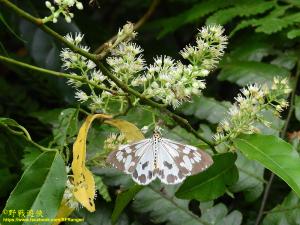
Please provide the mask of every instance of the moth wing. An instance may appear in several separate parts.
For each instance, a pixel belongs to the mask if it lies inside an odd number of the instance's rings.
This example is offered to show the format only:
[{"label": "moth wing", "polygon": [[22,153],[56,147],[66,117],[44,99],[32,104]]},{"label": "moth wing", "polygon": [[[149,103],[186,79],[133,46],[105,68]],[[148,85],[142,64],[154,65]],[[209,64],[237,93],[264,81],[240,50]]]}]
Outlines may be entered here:
[{"label": "moth wing", "polygon": [[201,150],[196,147],[179,143],[168,139],[162,138],[159,144],[158,161],[158,169],[159,171],[157,176],[160,178],[163,183],[170,184],[174,184],[182,182],[186,177],[203,171],[212,165],[213,161],[210,155],[202,150]]},{"label": "moth wing", "polygon": [[112,152],[108,157],[107,162],[111,163],[114,167],[128,174],[131,174],[134,181],[141,185],[147,185],[157,177],[153,175],[154,165],[154,155],[153,144],[151,139],[144,139],[144,140],[131,144],[120,146],[118,150]]}]

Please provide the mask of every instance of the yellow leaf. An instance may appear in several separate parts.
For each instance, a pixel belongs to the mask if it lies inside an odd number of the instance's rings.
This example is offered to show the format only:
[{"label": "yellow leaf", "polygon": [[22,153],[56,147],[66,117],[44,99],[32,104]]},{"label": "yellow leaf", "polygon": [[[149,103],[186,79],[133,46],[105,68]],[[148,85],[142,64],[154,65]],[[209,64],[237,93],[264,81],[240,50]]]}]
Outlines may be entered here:
[{"label": "yellow leaf", "polygon": [[105,120],[104,123],[111,125],[117,128],[123,133],[125,137],[129,142],[133,141],[137,141],[141,140],[145,138],[141,131],[133,124],[127,121],[118,119],[107,119],[109,120]]},{"label": "yellow leaf", "polygon": [[86,153],[86,143],[88,131],[93,120],[97,118],[108,119],[112,118],[110,115],[98,114],[88,116],[83,124],[80,129],[76,140],[73,146],[73,157],[72,168],[74,179],[74,185],[75,187],[73,193],[78,202],[84,206],[88,211],[93,212],[95,211],[94,197],[95,195],[95,184],[94,179],[91,172],[85,167]]},{"label": "yellow leaf", "polygon": [[[64,218],[68,218],[70,214],[74,211],[74,209],[67,206],[66,204],[66,200],[63,200],[57,214],[56,219]],[[57,225],[61,223],[63,221],[58,221],[56,222],[55,222],[51,225]]]}]

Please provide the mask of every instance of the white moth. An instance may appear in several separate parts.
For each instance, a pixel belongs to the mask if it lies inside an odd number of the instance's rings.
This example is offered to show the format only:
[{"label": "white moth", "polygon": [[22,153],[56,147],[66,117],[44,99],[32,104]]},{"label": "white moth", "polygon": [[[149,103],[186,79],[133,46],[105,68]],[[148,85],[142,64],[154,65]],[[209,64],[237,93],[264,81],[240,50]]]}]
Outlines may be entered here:
[{"label": "white moth", "polygon": [[209,167],[213,162],[211,156],[205,152],[193,146],[182,144],[162,137],[159,133],[155,131],[152,138],[145,139],[141,141],[130,144],[120,146],[118,150],[111,152],[106,160],[116,168],[128,174],[131,174],[133,180],[141,185],[146,185],[158,177],[164,184],[177,184],[183,181],[188,176],[201,172]]}]

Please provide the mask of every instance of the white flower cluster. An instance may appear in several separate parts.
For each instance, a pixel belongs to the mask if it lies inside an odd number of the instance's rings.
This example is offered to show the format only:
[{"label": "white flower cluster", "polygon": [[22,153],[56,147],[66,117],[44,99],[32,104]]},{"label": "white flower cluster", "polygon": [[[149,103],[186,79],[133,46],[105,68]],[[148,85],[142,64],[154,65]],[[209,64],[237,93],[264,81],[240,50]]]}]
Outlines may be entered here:
[{"label": "white flower cluster", "polygon": [[[93,111],[101,111],[106,113],[109,112],[109,108],[108,103],[111,102],[118,103],[120,107],[119,111],[123,111],[124,106],[127,102],[127,98],[122,90],[113,82],[105,76],[101,71],[96,69],[96,64],[92,61],[68,48],[64,48],[60,55],[63,62],[63,68],[67,70],[72,70],[71,74],[75,75],[79,73],[83,77],[90,83],[92,83],[102,87],[103,91],[96,93],[93,86],[89,85],[90,90],[88,94],[85,89],[84,91],[79,89],[84,83],[80,81],[72,79],[68,79],[68,84],[74,86],[77,90],[75,94],[75,98],[82,103],[88,102],[89,108]],[[141,53],[142,49],[133,43],[130,43],[130,38],[135,36],[135,34],[128,34],[133,32],[133,25],[128,22],[119,32],[117,35],[121,37],[122,41],[126,40],[126,42],[121,42],[116,48],[112,48],[112,53],[116,56],[107,59],[117,75],[119,79],[126,83],[128,82],[128,78],[123,74],[134,74],[140,72],[144,67],[144,61],[141,56],[136,56]],[[90,51],[89,47],[81,44],[83,40],[83,34],[78,33],[73,36],[71,34],[67,34],[65,38],[76,46],[88,52]],[[116,39],[119,40],[119,37]],[[111,94],[116,93],[118,94]]]},{"label": "white flower cluster", "polygon": [[111,50],[112,57],[108,57],[107,59],[107,63],[111,66],[112,70],[117,77],[126,84],[133,79],[136,75],[137,74],[145,69],[145,60],[144,60],[142,55],[140,54],[144,51],[141,47],[134,43],[130,42],[121,42],[116,48]]},{"label": "white flower cluster", "polygon": [[256,84],[250,85],[242,89],[240,94],[235,98],[236,101],[230,109],[229,109],[227,118],[222,121],[217,128],[217,132],[214,136],[214,138],[218,143],[234,138],[242,133],[252,134],[251,133],[259,132],[258,128],[255,125],[258,121],[268,127],[270,126],[270,122],[265,120],[261,112],[268,110],[272,110],[276,116],[280,117],[279,113],[283,111],[283,109],[287,107],[288,103],[285,98],[291,91],[286,78],[284,79],[274,78],[271,88],[266,85],[260,86]]},{"label": "white flower cluster", "polygon": [[[214,68],[219,61],[220,57],[224,55],[224,50],[227,44],[227,37],[223,35],[224,31],[223,27],[216,25],[211,26],[203,27],[199,32],[196,38],[196,46],[188,45],[180,52],[183,58],[189,60],[192,65],[197,66],[202,69],[205,69],[209,71]],[[201,74],[198,75],[201,76]]]},{"label": "white flower cluster", "polygon": [[61,13],[65,18],[66,22],[70,23],[72,19],[74,16],[74,14],[70,12],[70,8],[74,6],[75,5],[77,9],[81,10],[83,9],[83,5],[80,1],[76,0],[54,0],[54,4],[58,6],[58,8],[55,7],[50,1],[46,1],[45,4],[47,8],[51,11],[51,15],[47,17],[44,18],[43,21],[45,23],[49,21],[51,21],[56,24]]},{"label": "white flower cluster", "polygon": [[[63,68],[66,70],[72,70],[71,74],[75,75],[79,72],[81,76],[85,78],[88,81],[100,86],[104,87],[103,82],[107,79],[100,70],[95,69],[96,65],[93,61],[87,59],[79,54],[74,52],[68,48],[64,48],[61,52],[60,56],[63,62]],[[100,94],[95,93],[91,86],[91,94],[88,94],[84,91],[79,89],[83,84],[83,82],[73,79],[69,79],[67,83],[73,86],[77,89],[75,94],[75,98],[82,103],[86,102],[89,100],[91,101],[90,106],[91,109],[94,110],[102,108],[105,103],[102,98],[108,98],[111,96],[111,92],[104,91]],[[84,35],[78,33],[74,36],[68,33],[65,37],[68,41],[88,52],[89,52],[89,47],[81,44]]]},{"label": "white flower cluster", "polygon": [[[224,53],[224,49],[227,43],[227,39],[223,34],[224,31],[221,26],[212,26],[206,27],[200,30],[196,40],[196,46],[188,46],[181,51],[181,55],[190,62],[186,65],[167,56],[160,56],[155,58],[153,65],[147,66],[143,57],[143,49],[132,41],[136,34],[131,23],[127,23],[118,33],[116,40],[112,43],[108,43],[106,50],[102,53],[109,52],[110,56],[105,59],[108,64],[113,75],[126,85],[142,92],[142,95],[147,98],[153,98],[164,103],[166,105],[170,105],[174,108],[178,107],[182,102],[190,100],[192,95],[199,95],[206,86],[204,79],[215,66],[219,59]],[[90,85],[91,93],[89,94],[82,90],[77,90],[75,97],[81,102],[91,101],[89,105],[93,111],[100,110],[103,112],[108,112],[108,102],[120,103],[120,111],[123,111],[123,106],[132,101],[135,105],[139,99],[129,99],[121,89],[113,82],[109,79],[104,77],[101,71],[95,70],[96,65],[91,61],[67,48],[62,50],[61,55],[63,62],[63,67],[67,69],[78,70],[87,80],[103,86],[110,91],[105,91],[96,94]],[[70,42],[88,52],[89,48],[80,44],[84,36],[76,33],[75,37],[67,34],[66,39]],[[78,89],[84,83],[69,79],[69,83]],[[105,81],[105,86],[102,82]]]},{"label": "white flower cluster", "polygon": [[112,72],[121,80],[130,86],[143,88],[143,95],[148,98],[154,98],[161,101],[167,105],[171,105],[176,109],[181,103],[190,99],[191,95],[199,95],[206,85],[203,79],[198,79],[208,75],[210,71],[214,68],[219,59],[224,53],[224,49],[227,43],[227,38],[223,34],[224,31],[221,26],[209,26],[199,31],[196,42],[196,46],[188,46],[181,51],[181,55],[191,63],[189,65],[185,65],[178,61],[173,60],[170,56],[160,56],[154,59],[154,64],[145,68],[145,62],[141,54],[143,50],[137,45],[131,42],[121,42],[117,47],[111,51],[112,56],[107,59],[108,64],[112,67]]}]

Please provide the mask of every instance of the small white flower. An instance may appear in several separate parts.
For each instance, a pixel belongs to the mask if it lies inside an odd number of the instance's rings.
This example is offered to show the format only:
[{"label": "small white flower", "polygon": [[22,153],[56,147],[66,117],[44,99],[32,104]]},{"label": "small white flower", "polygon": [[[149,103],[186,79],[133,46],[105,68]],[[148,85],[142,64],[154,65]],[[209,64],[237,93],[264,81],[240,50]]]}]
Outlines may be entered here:
[{"label": "small white flower", "polygon": [[96,66],[96,65],[93,61],[89,60],[88,61],[87,65],[86,65],[89,70],[90,68],[90,70],[95,68]]},{"label": "small white flower", "polygon": [[141,132],[145,134],[146,133],[148,132],[149,128],[148,126],[144,126],[143,128],[142,126]]},{"label": "small white flower", "polygon": [[80,90],[78,90],[75,94],[75,98],[79,100],[77,101],[83,102],[87,101],[89,98],[89,96],[84,92]]}]

